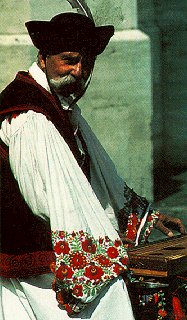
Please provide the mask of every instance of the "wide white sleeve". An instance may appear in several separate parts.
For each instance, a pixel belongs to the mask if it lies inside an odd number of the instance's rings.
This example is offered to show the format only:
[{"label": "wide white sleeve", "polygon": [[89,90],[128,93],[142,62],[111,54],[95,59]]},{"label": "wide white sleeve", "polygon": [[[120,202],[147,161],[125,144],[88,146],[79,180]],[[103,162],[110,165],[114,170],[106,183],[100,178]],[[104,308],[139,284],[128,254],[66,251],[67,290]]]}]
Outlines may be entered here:
[{"label": "wide white sleeve", "polygon": [[85,176],[76,161],[68,146],[53,124],[42,114],[31,111],[20,115],[11,121],[11,125],[7,122],[2,125],[1,133],[1,137],[9,146],[9,153],[11,168],[25,200],[32,210],[34,214],[50,218],[52,229],[65,230],[69,231],[76,230],[86,230],[96,236],[104,235],[106,234],[113,239],[117,237],[116,233]]}]

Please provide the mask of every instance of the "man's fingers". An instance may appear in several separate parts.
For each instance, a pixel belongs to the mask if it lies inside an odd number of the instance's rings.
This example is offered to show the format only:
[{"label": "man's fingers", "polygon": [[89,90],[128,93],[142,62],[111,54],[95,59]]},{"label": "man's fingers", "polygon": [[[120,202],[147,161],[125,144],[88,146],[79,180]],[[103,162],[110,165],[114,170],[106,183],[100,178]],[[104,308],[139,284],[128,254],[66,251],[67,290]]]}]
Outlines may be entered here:
[{"label": "man's fingers", "polygon": [[180,218],[177,224],[178,226],[178,231],[182,234],[184,235],[187,234],[187,233],[184,226],[181,221]]},{"label": "man's fingers", "polygon": [[127,244],[133,246],[134,246],[135,243],[130,239],[126,237],[121,237],[121,240],[123,244]]},{"label": "man's fingers", "polygon": [[163,233],[169,237],[173,237],[174,236],[173,232],[169,229],[159,220],[158,221],[155,227],[161,231]]},{"label": "man's fingers", "polygon": [[162,231],[163,233],[168,235],[171,236],[171,233],[173,237],[173,233],[170,229],[175,230],[182,234],[187,234],[187,233],[183,224],[181,220],[182,219],[171,217],[165,214],[160,214],[159,220],[158,221],[156,227],[156,229],[158,225],[158,229]]}]

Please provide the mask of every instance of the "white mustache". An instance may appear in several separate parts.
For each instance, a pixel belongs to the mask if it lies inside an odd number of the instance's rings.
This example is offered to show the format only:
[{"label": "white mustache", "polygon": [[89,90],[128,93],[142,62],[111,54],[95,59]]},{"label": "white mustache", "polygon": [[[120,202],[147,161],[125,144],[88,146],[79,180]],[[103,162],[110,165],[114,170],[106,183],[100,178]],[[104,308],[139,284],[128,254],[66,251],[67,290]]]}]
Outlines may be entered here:
[{"label": "white mustache", "polygon": [[70,74],[69,75],[63,76],[58,79],[50,79],[49,81],[51,85],[57,89],[58,89],[64,86],[65,85],[67,85],[75,83],[77,81],[75,77]]}]

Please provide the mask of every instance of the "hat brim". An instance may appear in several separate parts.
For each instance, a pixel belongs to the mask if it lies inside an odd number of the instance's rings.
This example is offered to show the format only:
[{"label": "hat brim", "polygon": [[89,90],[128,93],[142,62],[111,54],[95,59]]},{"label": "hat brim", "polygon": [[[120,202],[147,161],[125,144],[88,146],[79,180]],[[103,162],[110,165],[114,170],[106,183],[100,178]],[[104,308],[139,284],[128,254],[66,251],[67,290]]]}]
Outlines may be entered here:
[{"label": "hat brim", "polygon": [[[114,33],[114,28],[112,25],[102,26],[96,27],[93,22],[87,21],[88,18],[83,16],[77,19],[77,16],[82,16],[78,14],[74,14],[76,19],[76,24],[71,22],[69,18],[67,21],[68,14],[62,14],[63,16],[66,15],[66,23],[54,23],[51,21],[30,21],[25,24],[27,28],[29,34],[35,47],[39,49],[42,52],[49,54],[56,54],[61,52],[70,51],[84,51],[89,53],[95,56],[100,54],[103,52]],[[73,14],[70,14],[70,19]]]}]

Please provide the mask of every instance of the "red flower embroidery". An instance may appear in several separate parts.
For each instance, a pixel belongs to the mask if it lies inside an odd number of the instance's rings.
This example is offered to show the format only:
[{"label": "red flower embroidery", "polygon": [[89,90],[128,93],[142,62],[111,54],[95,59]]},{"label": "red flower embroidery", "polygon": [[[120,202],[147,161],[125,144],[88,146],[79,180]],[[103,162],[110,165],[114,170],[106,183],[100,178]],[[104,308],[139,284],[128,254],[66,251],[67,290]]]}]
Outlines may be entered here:
[{"label": "red flower embroidery", "polygon": [[58,293],[57,291],[56,298],[59,304],[64,305],[65,303],[64,304],[64,299],[60,290]]},{"label": "red flower embroidery", "polygon": [[155,305],[158,301],[158,294],[156,292],[154,295],[154,299]]},{"label": "red flower embroidery", "polygon": [[104,240],[103,238],[99,237],[99,244],[102,244]]},{"label": "red flower embroidery", "polygon": [[50,265],[50,270],[54,273],[55,273],[56,267],[55,261],[54,263],[53,261]]},{"label": "red flower embroidery", "polygon": [[110,258],[114,258],[118,257],[118,250],[114,247],[109,247],[107,251],[107,253]]},{"label": "red flower embroidery", "polygon": [[151,213],[147,218],[147,222],[149,222],[149,223],[153,221],[153,215]]},{"label": "red flower embroidery", "polygon": [[101,267],[95,266],[96,265],[92,265],[90,266],[85,268],[85,276],[92,280],[93,278],[93,280],[100,279],[101,277],[104,273]]},{"label": "red flower embroidery", "polygon": [[63,231],[59,231],[59,236],[60,238],[64,238],[65,236],[65,232]]},{"label": "red flower embroidery", "polygon": [[164,318],[167,314],[168,313],[164,310],[160,309],[158,311],[158,315],[159,315]]},{"label": "red flower embroidery", "polygon": [[136,237],[137,233],[137,230],[139,226],[140,222],[139,220],[138,222],[138,218],[136,214],[134,213],[132,214],[131,214],[128,224],[127,228],[126,237],[134,241]]},{"label": "red flower embroidery", "polygon": [[80,269],[84,267],[85,265],[86,267],[86,257],[82,254],[77,252],[73,254],[70,257],[70,264],[73,268],[74,269]]},{"label": "red flower embroidery", "polygon": [[115,264],[113,270],[117,275],[122,274],[120,273],[124,272],[124,267],[120,266],[119,264]]},{"label": "red flower embroidery", "polygon": [[97,261],[103,266],[110,266],[111,264],[110,259],[109,259],[103,255],[98,255],[97,257],[96,255],[96,259],[95,257],[96,261]]},{"label": "red flower embroidery", "polygon": [[117,240],[119,239],[115,240],[114,244],[117,248],[118,247],[121,245],[122,245],[122,244],[121,240]]},{"label": "red flower embroidery", "polygon": [[120,258],[120,262],[124,265],[126,265],[124,266],[128,265],[129,259],[128,261],[128,257],[122,257],[124,258]]},{"label": "red flower embroidery", "polygon": [[72,292],[74,295],[78,297],[83,296],[83,289],[82,285],[75,285]]},{"label": "red flower embroidery", "polygon": [[97,245],[93,244],[92,239],[88,239],[82,242],[82,248],[85,252],[92,253],[94,254],[96,251],[96,246]]},{"label": "red flower embroidery", "polygon": [[62,264],[58,269],[56,272],[56,277],[63,280],[65,278],[71,278],[73,274],[73,270],[71,268],[64,264]]},{"label": "red flower embroidery", "polygon": [[54,247],[55,252],[59,255],[59,254],[63,253],[64,254],[68,254],[70,250],[68,243],[64,241],[60,241],[56,243]]}]

